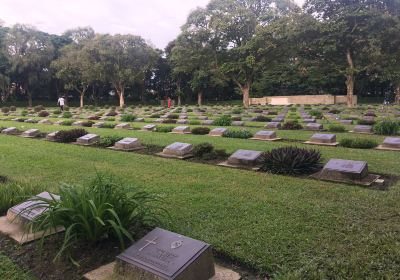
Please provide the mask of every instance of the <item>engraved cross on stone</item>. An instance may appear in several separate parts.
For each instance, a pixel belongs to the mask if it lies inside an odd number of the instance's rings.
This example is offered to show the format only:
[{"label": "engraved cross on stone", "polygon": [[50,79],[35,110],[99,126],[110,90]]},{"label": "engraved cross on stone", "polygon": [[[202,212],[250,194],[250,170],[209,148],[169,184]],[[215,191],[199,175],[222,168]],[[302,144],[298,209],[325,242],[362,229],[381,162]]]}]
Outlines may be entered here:
[{"label": "engraved cross on stone", "polygon": [[158,243],[154,242],[159,238],[157,237],[156,237],[152,240],[144,240],[147,242],[144,246],[139,249],[139,251],[141,251],[151,244],[155,245]]}]

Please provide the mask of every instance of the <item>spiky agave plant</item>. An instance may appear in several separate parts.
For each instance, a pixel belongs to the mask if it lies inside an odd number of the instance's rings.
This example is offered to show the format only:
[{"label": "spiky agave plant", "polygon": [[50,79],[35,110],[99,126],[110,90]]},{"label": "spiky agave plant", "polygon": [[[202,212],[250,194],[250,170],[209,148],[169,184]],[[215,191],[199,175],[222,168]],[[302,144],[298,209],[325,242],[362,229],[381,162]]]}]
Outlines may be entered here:
[{"label": "spiky agave plant", "polygon": [[272,150],[263,154],[262,159],[262,165],[261,170],[266,172],[270,172],[276,174],[283,174],[294,175],[309,174],[314,173],[318,171],[322,168],[322,160],[320,152],[316,150],[310,149],[304,149],[296,147],[291,146],[289,147],[285,147]]}]

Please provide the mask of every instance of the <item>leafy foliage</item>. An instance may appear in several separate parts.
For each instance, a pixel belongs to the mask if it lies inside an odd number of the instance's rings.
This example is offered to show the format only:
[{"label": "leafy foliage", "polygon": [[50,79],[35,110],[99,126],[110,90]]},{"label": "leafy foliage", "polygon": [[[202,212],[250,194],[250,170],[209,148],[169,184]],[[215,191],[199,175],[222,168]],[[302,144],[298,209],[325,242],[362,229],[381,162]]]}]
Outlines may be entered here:
[{"label": "leafy foliage", "polygon": [[123,139],[123,137],[119,136],[104,136],[103,138],[102,136],[100,140],[97,144],[96,142],[96,146],[103,147],[105,147],[104,148],[113,146],[115,143]]},{"label": "leafy foliage", "polygon": [[270,172],[276,174],[298,175],[314,173],[318,171],[322,168],[322,161],[320,152],[316,150],[312,150],[295,147],[290,146],[271,150],[271,151],[264,153],[261,160],[262,164],[261,170],[266,172]]},{"label": "leafy foliage", "polygon": [[383,120],[374,125],[373,128],[374,133],[381,135],[396,135],[398,134],[400,129],[400,125],[398,121],[387,119],[388,120]]},{"label": "leafy foliage", "polygon": [[84,129],[73,129],[71,130],[62,130],[58,132],[55,136],[55,140],[58,142],[67,143],[74,142],[79,138],[89,133]]},{"label": "leafy foliage", "polygon": [[214,125],[217,126],[230,126],[232,122],[232,120],[230,116],[227,116],[225,115],[220,117],[216,119],[215,118]]},{"label": "leafy foliage", "polygon": [[196,145],[195,145],[192,152],[195,157],[205,160],[212,160],[224,158],[227,156],[225,150],[215,150],[214,146],[212,144],[208,143],[201,143]]},{"label": "leafy foliage", "polygon": [[174,128],[173,126],[157,126],[156,129],[157,132],[167,133],[171,132]]},{"label": "leafy foliage", "polygon": [[209,133],[210,131],[210,129],[206,127],[196,127],[192,129],[191,132],[192,134],[199,135],[205,135]]},{"label": "leafy foliage", "polygon": [[133,122],[136,118],[137,117],[131,114],[126,114],[121,116],[121,121],[124,122]]},{"label": "leafy foliage", "polygon": [[354,138],[356,139],[350,138],[345,138],[339,141],[340,146],[349,148],[368,149],[374,148],[379,145],[378,144],[377,141],[373,140],[374,139],[358,138]]},{"label": "leafy foliage", "polygon": [[282,129],[287,130],[299,130],[303,129],[303,127],[300,123],[299,124],[297,120],[293,120],[295,121],[288,121],[283,124]]},{"label": "leafy foliage", "polygon": [[250,131],[246,130],[232,130],[228,129],[223,135],[223,137],[231,138],[235,138],[246,139],[251,138],[253,135]]},{"label": "leafy foliage", "polygon": [[333,132],[346,132],[346,130],[345,126],[337,124],[332,124],[328,126],[328,131]]}]

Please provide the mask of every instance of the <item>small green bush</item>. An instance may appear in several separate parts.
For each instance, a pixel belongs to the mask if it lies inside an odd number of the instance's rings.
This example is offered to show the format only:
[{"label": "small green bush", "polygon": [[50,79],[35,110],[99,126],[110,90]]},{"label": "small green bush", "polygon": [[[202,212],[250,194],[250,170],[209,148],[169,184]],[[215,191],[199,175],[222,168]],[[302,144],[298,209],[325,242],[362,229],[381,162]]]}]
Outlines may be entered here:
[{"label": "small green bush", "polygon": [[323,113],[321,111],[317,110],[310,110],[309,114],[312,116],[313,116],[318,119],[321,119],[323,117]]},{"label": "small green bush", "polygon": [[333,132],[346,132],[346,130],[345,126],[337,124],[332,124],[328,127],[328,131]]},{"label": "small green bush", "polygon": [[8,107],[2,107],[1,110],[2,113],[8,113],[10,110],[10,108]]},{"label": "small green bush", "polygon": [[387,119],[389,120],[383,120],[379,122],[373,126],[373,129],[376,134],[383,135],[397,135],[399,132],[400,126],[398,121]]},{"label": "small green bush", "polygon": [[218,118],[214,121],[214,125],[217,126],[230,126],[232,122],[232,120],[230,116],[223,115],[225,116],[222,116]]},{"label": "small green bush", "polygon": [[212,144],[208,143],[201,143],[196,145],[195,145],[192,152],[195,157],[205,160],[213,160],[218,159],[225,158],[227,157],[227,153],[223,150],[215,150],[214,146]]},{"label": "small green bush", "polygon": [[28,115],[28,111],[27,110],[23,110],[22,112],[21,110],[21,116],[27,116]]},{"label": "small green bush", "polygon": [[136,118],[137,117],[131,114],[126,114],[121,116],[121,121],[124,122],[133,122]]},{"label": "small green bush", "polygon": [[69,106],[65,105],[63,109],[64,109],[64,111],[68,112],[70,110]]},{"label": "small green bush", "polygon": [[341,111],[337,109],[332,109],[328,111],[330,112],[328,113],[335,114],[339,114]]},{"label": "small green bush", "polygon": [[34,111],[37,113],[46,109],[44,107],[43,105],[38,105],[34,107]]},{"label": "small green bush", "polygon": [[227,130],[223,135],[223,137],[231,138],[235,138],[246,139],[251,138],[253,135],[250,131],[246,130]]},{"label": "small green bush", "polygon": [[39,117],[48,117],[49,116],[49,112],[48,112],[44,110],[45,111],[40,111],[38,114]]},{"label": "small green bush", "polygon": [[167,114],[167,119],[172,119],[177,120],[179,117],[179,115],[175,114],[169,114],[168,116]]},{"label": "small green bush", "polygon": [[303,127],[300,123],[299,124],[297,120],[293,120],[295,121],[288,121],[283,124],[282,129],[285,130],[299,130],[303,129]]},{"label": "small green bush", "polygon": [[67,112],[64,112],[62,116],[64,117],[62,118],[71,118],[73,116],[71,112],[65,111]]},{"label": "small green bush", "polygon": [[314,173],[318,171],[322,168],[322,161],[320,152],[316,150],[310,149],[305,149],[294,147],[289,146],[289,147],[274,149],[269,152],[264,153],[261,159],[262,166],[260,170],[266,172],[270,172],[276,174],[298,175]]},{"label": "small green bush", "polygon": [[88,120],[90,121],[86,121],[82,122],[82,126],[85,127],[92,127],[94,123],[95,122]]},{"label": "small green bush", "polygon": [[167,133],[171,132],[174,128],[174,126],[157,126],[156,129],[157,132]]},{"label": "small green bush", "polygon": [[199,135],[205,135],[209,133],[210,131],[210,129],[206,127],[195,127],[197,128],[193,128],[191,131],[192,134]]},{"label": "small green bush", "polygon": [[5,182],[1,184],[0,191],[0,214],[4,214],[9,208],[16,205],[33,196],[43,191],[43,187],[38,185],[28,184],[24,184],[11,181],[12,182]]},{"label": "small green bush", "polygon": [[291,107],[289,110],[292,112],[296,112],[297,110],[297,108],[295,107]]},{"label": "small green bush", "polygon": [[14,106],[10,106],[10,111],[15,112],[16,111],[16,107]]},{"label": "small green bush", "polygon": [[103,126],[103,128],[113,129],[116,125],[115,123],[104,123]]},{"label": "small green bush", "polygon": [[200,121],[196,120],[189,120],[189,124],[192,125],[199,125],[202,123]]},{"label": "small green bush", "polygon": [[104,136],[104,138],[103,136],[97,144],[96,142],[96,146],[102,147],[104,148],[113,146],[115,143],[123,139],[123,137],[119,136]]},{"label": "small green bush", "polygon": [[354,139],[347,138],[340,140],[339,144],[343,147],[351,148],[364,149],[369,149],[374,148],[379,145],[378,144],[375,140],[362,138],[356,138]]},{"label": "small green bush", "polygon": [[375,120],[361,119],[359,121],[358,119],[358,124],[361,125],[373,125],[377,122]]},{"label": "small green bush", "polygon": [[117,116],[118,114],[116,111],[112,110],[111,110],[105,115],[108,116]]},{"label": "small green bush", "polygon": [[59,115],[63,112],[59,109],[55,109],[57,110],[53,110],[53,114],[55,115]]},{"label": "small green bush", "polygon": [[72,125],[74,121],[70,120],[66,120],[62,122],[61,125],[66,126],[72,126]]},{"label": "small green bush", "polygon": [[232,114],[241,114],[242,113],[242,109],[238,108],[236,108],[232,110]]},{"label": "small green bush", "polygon": [[62,130],[58,132],[55,136],[56,141],[58,142],[65,143],[69,143],[74,142],[79,138],[89,133],[84,129],[73,129],[71,130]]}]

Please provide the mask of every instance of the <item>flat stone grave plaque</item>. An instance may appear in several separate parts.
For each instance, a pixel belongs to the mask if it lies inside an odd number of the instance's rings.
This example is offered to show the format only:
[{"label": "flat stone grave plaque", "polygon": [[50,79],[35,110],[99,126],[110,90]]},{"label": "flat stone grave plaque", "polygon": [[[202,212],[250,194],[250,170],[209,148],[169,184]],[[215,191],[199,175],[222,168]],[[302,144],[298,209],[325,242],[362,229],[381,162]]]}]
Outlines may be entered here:
[{"label": "flat stone grave plaque", "polygon": [[213,125],[214,121],[215,120],[205,120],[200,123],[203,125]]},{"label": "flat stone grave plaque", "polygon": [[353,120],[340,120],[340,122],[341,124],[350,125],[353,123]]},{"label": "flat stone grave plaque", "polygon": [[128,129],[130,128],[130,124],[126,123],[121,123],[117,125],[116,124],[115,129]]},{"label": "flat stone grave plaque", "polygon": [[105,122],[98,122],[94,124],[91,126],[95,128],[100,128],[104,127]]},{"label": "flat stone grave plaque", "polygon": [[95,134],[87,134],[77,139],[77,143],[83,145],[91,145],[97,143],[99,140],[100,142],[100,136],[99,136]]},{"label": "flat stone grave plaque", "polygon": [[187,134],[191,133],[190,131],[190,127],[188,126],[179,126],[175,127],[172,131],[172,133],[181,134]]},{"label": "flat stone grave plaque", "polygon": [[253,167],[257,165],[262,153],[261,151],[245,150],[239,149],[241,150],[238,150],[228,158],[228,164],[235,165],[240,165],[249,167]]},{"label": "flat stone grave plaque", "polygon": [[57,121],[53,124],[58,125],[62,125],[64,121],[62,120],[58,120],[60,121]]},{"label": "flat stone grave plaque", "polygon": [[271,121],[274,122],[278,122],[279,123],[284,121],[284,118],[278,117],[275,118]]},{"label": "flat stone grave plaque", "polygon": [[242,121],[233,121],[232,124],[232,126],[243,126],[246,124]]},{"label": "flat stone grave plaque", "polygon": [[52,132],[46,135],[46,140],[51,141],[56,141],[56,134],[59,132],[57,131],[53,132]]},{"label": "flat stone grave plaque", "polygon": [[37,123],[42,124],[50,124],[48,125],[53,124],[50,120],[46,119],[42,119],[44,120],[41,120]]},{"label": "flat stone grave plaque", "polygon": [[189,117],[186,115],[181,115],[180,114],[179,119],[186,119]]},{"label": "flat stone grave plaque", "polygon": [[1,132],[1,133],[6,134],[13,135],[18,134],[18,129],[15,127],[8,127],[10,128],[3,129]]},{"label": "flat stone grave plaque", "polygon": [[156,125],[152,124],[147,124],[149,125],[145,125],[142,129],[142,130],[149,131],[154,131],[154,130],[156,127]]},{"label": "flat stone grave plaque", "polygon": [[189,121],[184,119],[179,119],[179,121],[178,119],[176,123],[179,124],[189,124]]},{"label": "flat stone grave plaque", "polygon": [[353,128],[353,132],[358,133],[368,133],[368,134],[372,133],[372,126],[366,125],[357,125]]},{"label": "flat stone grave plaque", "polygon": [[319,131],[323,129],[323,125],[318,123],[308,123],[305,127],[306,130],[317,131]]},{"label": "flat stone grave plaque", "polygon": [[30,118],[24,121],[26,123],[37,123],[38,121],[34,119]]},{"label": "flat stone grave plaque", "polygon": [[114,147],[115,149],[126,150],[134,150],[143,148],[140,143],[139,139],[135,138],[125,138],[115,143]]},{"label": "flat stone grave plaque", "polygon": [[270,131],[262,130],[257,132],[252,139],[257,140],[273,140],[278,139],[275,131]]},{"label": "flat stone grave plaque", "polygon": [[386,137],[383,142],[382,146],[383,148],[396,149],[400,149],[400,137]]},{"label": "flat stone grave plaque", "polygon": [[281,127],[281,123],[279,122],[268,122],[265,126],[265,128],[274,129],[282,128]]},{"label": "flat stone grave plaque", "polygon": [[137,118],[133,121],[136,122],[144,122],[144,118]]},{"label": "flat stone grave plaque", "polygon": [[172,144],[171,144],[164,148],[162,153],[160,155],[175,157],[180,158],[190,157],[193,149],[193,145],[186,143],[176,142]]},{"label": "flat stone grave plaque", "polygon": [[35,137],[39,136],[40,132],[39,129],[31,129],[24,131],[22,134],[23,137]]},{"label": "flat stone grave plaque", "polygon": [[201,120],[208,120],[208,117],[206,116],[199,116],[198,119]]},{"label": "flat stone grave plaque", "polygon": [[361,179],[365,178],[368,174],[368,166],[367,162],[363,161],[358,161],[338,159],[330,159],[328,163],[324,167],[322,171],[323,175],[334,179],[338,178],[354,180]]},{"label": "flat stone grave plaque", "polygon": [[15,222],[21,224],[25,224],[30,222],[38,216],[47,211],[46,203],[41,200],[34,200],[38,198],[43,198],[49,200],[59,200],[60,198],[59,196],[46,192],[42,192],[34,197],[22,203],[12,207],[8,210],[7,215],[7,220],[11,223]]},{"label": "flat stone grave plaque", "polygon": [[72,126],[83,126],[83,121],[77,121],[73,123],[72,122]]},{"label": "flat stone grave plaque", "polygon": [[211,247],[210,245],[200,241],[159,228],[156,228],[121,254],[116,257],[116,265],[114,269],[115,273],[129,279],[152,279],[156,280],[160,279],[174,280],[172,279],[187,280],[191,279],[200,280],[207,280],[215,275],[215,270]]},{"label": "flat stone grave plaque", "polygon": [[310,138],[310,142],[314,143],[327,144],[332,144],[336,143],[336,135],[334,134],[326,134],[316,133]]},{"label": "flat stone grave plaque", "polygon": [[228,129],[226,128],[215,128],[213,129],[209,132],[209,136],[223,136],[224,133],[228,131]]},{"label": "flat stone grave plaque", "polygon": [[314,119],[306,118],[308,119],[304,119],[303,122],[306,123],[316,123],[316,120]]},{"label": "flat stone grave plaque", "polygon": [[368,121],[372,121],[370,122],[375,121],[375,117],[371,116],[364,116],[363,115],[362,120]]}]

